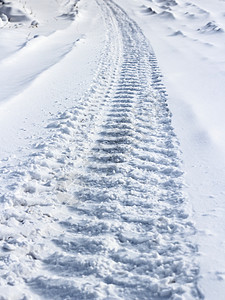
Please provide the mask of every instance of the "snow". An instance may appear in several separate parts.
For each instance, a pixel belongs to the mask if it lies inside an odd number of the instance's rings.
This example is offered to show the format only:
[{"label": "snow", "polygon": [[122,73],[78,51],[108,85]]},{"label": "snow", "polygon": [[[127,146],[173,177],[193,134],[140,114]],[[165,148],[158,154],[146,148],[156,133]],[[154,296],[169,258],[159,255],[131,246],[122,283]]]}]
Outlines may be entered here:
[{"label": "snow", "polygon": [[221,299],[225,293],[224,222],[225,135],[224,130],[224,58],[225,2],[221,1],[116,0],[117,5],[112,1],[65,0],[55,1],[14,0],[6,3],[0,0],[0,212],[0,299]]},{"label": "snow", "polygon": [[[141,27],[148,38],[156,54],[160,68],[163,74],[163,80],[169,96],[168,103],[173,115],[172,120],[174,128],[180,142],[183,155],[186,187],[185,189],[193,209],[193,219],[197,228],[196,241],[199,246],[199,259],[201,272],[200,285],[206,299],[222,299],[225,292],[223,275],[225,270],[224,257],[224,246],[223,237],[225,233],[224,218],[224,201],[225,155],[224,116],[224,95],[225,91],[224,80],[224,35],[225,21],[223,13],[224,7],[224,1],[192,1],[186,2],[176,1],[177,5],[171,5],[173,1],[133,1],[129,3],[121,1],[125,8]],[[163,20],[158,16],[167,11],[175,17],[168,17]],[[152,11],[157,12],[152,15]]]}]

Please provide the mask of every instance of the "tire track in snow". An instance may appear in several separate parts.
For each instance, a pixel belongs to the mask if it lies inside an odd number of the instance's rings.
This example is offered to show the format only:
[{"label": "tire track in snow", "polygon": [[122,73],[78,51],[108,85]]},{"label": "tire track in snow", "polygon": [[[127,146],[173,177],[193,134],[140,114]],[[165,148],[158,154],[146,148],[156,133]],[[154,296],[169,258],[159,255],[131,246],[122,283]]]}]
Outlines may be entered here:
[{"label": "tire track in snow", "polygon": [[[18,282],[22,285],[25,277],[26,290],[47,299],[177,299],[202,298],[197,286],[198,268],[192,259],[197,253],[196,247],[189,241],[195,230],[184,209],[184,198],[182,194],[182,173],[180,169],[179,148],[171,124],[171,118],[166,101],[166,93],[160,79],[161,75],[154,54],[138,26],[127,16],[125,12],[112,2],[97,0],[106,28],[106,44],[95,80],[91,88],[72,110],[61,115],[46,127],[51,133],[50,142],[43,141],[36,145],[25,175],[21,177],[17,190],[17,194],[13,193],[14,201],[21,204],[22,198],[30,214],[39,216],[26,238],[32,240],[33,247],[21,245],[25,267]],[[41,204],[41,200],[37,201],[37,197],[48,199],[48,206]],[[11,276],[18,265],[11,261],[14,266]],[[4,247],[10,247],[13,243],[8,242]],[[30,205],[35,198],[36,204]]]}]

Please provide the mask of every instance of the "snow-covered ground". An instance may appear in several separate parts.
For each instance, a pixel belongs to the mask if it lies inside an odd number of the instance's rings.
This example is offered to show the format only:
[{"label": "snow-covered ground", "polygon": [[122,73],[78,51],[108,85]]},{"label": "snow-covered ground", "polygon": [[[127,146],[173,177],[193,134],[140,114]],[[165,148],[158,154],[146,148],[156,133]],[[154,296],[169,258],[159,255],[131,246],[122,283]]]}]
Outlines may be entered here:
[{"label": "snow-covered ground", "polygon": [[163,1],[156,0],[148,1],[136,0],[132,1],[118,1],[139,24],[150,41],[156,54],[160,68],[164,76],[163,80],[169,95],[168,101],[170,109],[173,115],[172,122],[181,145],[183,155],[186,187],[189,202],[193,209],[193,219],[197,228],[196,241],[199,247],[200,277],[200,286],[207,299],[223,299],[225,294],[225,224],[224,220],[225,210],[224,200],[225,196],[225,124],[224,120],[225,102],[225,31],[225,1],[202,1],[198,0],[186,1]]},{"label": "snow-covered ground", "polygon": [[98,0],[94,1],[82,0],[14,0],[10,2],[0,1],[0,239],[0,299],[224,299],[225,291],[225,203],[225,133],[224,129],[225,59],[225,1],[191,0],[187,2],[178,0]]}]

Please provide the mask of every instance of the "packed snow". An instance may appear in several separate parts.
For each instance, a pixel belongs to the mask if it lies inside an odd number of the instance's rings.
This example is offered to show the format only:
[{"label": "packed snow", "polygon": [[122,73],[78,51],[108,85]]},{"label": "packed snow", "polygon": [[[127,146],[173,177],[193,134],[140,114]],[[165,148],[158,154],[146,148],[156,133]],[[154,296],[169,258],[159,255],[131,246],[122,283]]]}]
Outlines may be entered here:
[{"label": "packed snow", "polygon": [[225,209],[225,144],[224,119],[225,1],[193,0],[92,0],[14,0],[10,2],[0,0],[0,247],[0,299],[177,299],[224,299],[225,291],[225,223],[224,219]]}]

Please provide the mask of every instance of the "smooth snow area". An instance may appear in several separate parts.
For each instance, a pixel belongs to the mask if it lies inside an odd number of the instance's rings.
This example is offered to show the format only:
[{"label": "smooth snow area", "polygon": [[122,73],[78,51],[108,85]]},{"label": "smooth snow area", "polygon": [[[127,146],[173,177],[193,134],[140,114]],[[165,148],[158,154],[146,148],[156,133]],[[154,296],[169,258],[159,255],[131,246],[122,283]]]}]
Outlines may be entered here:
[{"label": "smooth snow area", "polygon": [[224,129],[225,61],[225,2],[221,0],[170,0],[40,0],[13,0],[9,2],[0,0],[0,256],[0,299],[196,299],[223,300],[225,293],[225,203],[225,133]]}]

